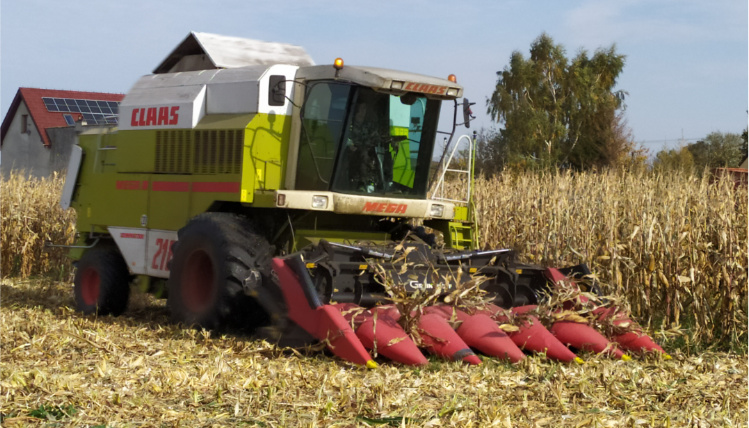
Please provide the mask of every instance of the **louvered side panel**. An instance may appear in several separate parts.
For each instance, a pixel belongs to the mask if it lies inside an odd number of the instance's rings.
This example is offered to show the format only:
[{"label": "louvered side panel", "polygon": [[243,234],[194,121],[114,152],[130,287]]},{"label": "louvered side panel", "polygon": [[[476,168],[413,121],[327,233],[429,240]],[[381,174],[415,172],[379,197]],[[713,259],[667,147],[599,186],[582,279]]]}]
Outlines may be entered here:
[{"label": "louvered side panel", "polygon": [[233,136],[231,144],[229,148],[230,173],[235,173],[237,174],[241,172],[243,150],[244,134],[244,130],[233,130]]},{"label": "louvered side panel", "polygon": [[155,172],[160,173],[172,173],[183,174],[192,172],[191,152],[190,147],[192,144],[191,131],[174,130],[176,131],[158,131],[156,135]]},{"label": "louvered side panel", "polygon": [[243,138],[244,134],[242,130],[204,130],[206,131],[195,131],[194,160],[195,158],[195,173],[202,174],[214,174],[239,173],[241,170]]}]

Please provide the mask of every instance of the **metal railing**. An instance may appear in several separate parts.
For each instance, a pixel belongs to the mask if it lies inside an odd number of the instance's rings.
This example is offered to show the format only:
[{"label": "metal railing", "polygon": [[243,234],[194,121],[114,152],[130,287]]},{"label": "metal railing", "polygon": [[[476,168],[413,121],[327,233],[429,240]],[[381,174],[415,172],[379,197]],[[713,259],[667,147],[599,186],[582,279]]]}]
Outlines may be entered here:
[{"label": "metal railing", "polygon": [[[471,200],[471,196],[473,181],[473,155],[475,148],[475,141],[468,135],[462,135],[456,142],[452,149],[448,158],[444,164],[442,171],[433,192],[431,199],[463,204],[469,204]],[[463,199],[451,199],[446,196],[445,183],[445,178],[448,172],[460,176],[465,175],[465,179],[466,187]],[[468,151],[465,158],[459,160],[465,160],[465,169],[461,168],[451,168],[451,165],[459,148],[460,146],[467,144]]]}]

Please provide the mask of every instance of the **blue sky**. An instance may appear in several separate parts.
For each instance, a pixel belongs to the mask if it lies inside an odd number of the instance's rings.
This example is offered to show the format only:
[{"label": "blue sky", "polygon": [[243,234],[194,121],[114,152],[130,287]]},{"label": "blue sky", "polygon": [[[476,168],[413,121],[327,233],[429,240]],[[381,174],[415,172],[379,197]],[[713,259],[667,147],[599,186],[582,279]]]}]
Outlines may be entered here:
[{"label": "blue sky", "polygon": [[[340,55],[348,64],[393,68],[438,76],[457,75],[478,116],[474,127],[495,127],[484,110],[496,82],[496,73],[505,67],[515,49],[527,55],[531,42],[544,32],[566,48],[570,58],[583,48],[590,52],[616,44],[617,52],[626,55],[626,63],[617,88],[628,92],[626,118],[635,140],[653,152],[678,145],[681,138],[688,144],[714,131],[740,133],[746,127],[749,92],[748,0],[693,0],[481,1],[404,0],[400,1],[284,0],[264,1],[130,0],[126,2],[93,0],[63,2],[56,0],[3,1],[0,11],[0,110],[5,114],[19,86],[126,93],[139,76],[150,73],[191,30],[302,45],[318,64],[327,64]],[[441,128],[449,127],[444,113]]]}]

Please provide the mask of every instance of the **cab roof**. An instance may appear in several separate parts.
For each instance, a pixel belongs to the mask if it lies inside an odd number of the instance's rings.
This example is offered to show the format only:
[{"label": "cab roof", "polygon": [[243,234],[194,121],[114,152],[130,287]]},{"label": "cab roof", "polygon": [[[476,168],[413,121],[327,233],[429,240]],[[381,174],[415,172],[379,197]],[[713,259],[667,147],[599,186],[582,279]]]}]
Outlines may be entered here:
[{"label": "cab roof", "polygon": [[340,80],[349,81],[373,88],[380,91],[391,93],[395,95],[402,95],[408,92],[424,93],[428,98],[443,99],[454,99],[462,96],[463,87],[449,80],[420,74],[383,68],[345,65],[339,71],[331,65],[322,65],[318,66],[300,67],[296,77],[308,80]]}]

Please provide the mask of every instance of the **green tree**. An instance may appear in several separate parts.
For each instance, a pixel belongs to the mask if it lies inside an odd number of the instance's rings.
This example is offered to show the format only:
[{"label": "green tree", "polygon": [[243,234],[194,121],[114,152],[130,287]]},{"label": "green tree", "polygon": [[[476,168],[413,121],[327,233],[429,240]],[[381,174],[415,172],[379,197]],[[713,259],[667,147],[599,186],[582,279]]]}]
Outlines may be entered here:
[{"label": "green tree", "polygon": [[673,149],[666,149],[662,150],[657,153],[653,162],[653,169],[657,171],[666,171],[683,170],[681,171],[689,172],[693,170],[695,166],[693,157],[690,151],[684,146]]},{"label": "green tree", "polygon": [[746,155],[746,147],[744,139],[739,134],[714,132],[707,135],[704,139],[692,144],[688,145],[687,148],[694,158],[695,165],[698,169],[724,167],[737,167],[743,160]]},{"label": "green tree", "polygon": [[633,145],[629,133],[620,131],[624,124],[621,112],[626,91],[613,90],[624,66],[625,56],[617,53],[615,46],[598,50],[591,56],[583,49],[571,61],[567,58],[563,46],[554,43],[551,37],[544,33],[533,42],[527,60],[518,50],[512,53],[509,65],[499,73],[495,90],[487,102],[487,113],[502,126],[493,140],[502,147],[508,165],[526,164],[544,167],[567,165],[582,169],[613,165]]},{"label": "green tree", "polygon": [[507,155],[507,149],[499,135],[499,132],[495,130],[486,130],[482,128],[477,135],[475,165],[475,169],[476,173],[483,174],[488,176],[493,175],[501,171],[506,167]]}]

